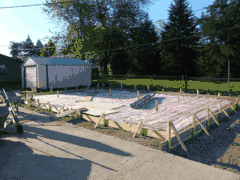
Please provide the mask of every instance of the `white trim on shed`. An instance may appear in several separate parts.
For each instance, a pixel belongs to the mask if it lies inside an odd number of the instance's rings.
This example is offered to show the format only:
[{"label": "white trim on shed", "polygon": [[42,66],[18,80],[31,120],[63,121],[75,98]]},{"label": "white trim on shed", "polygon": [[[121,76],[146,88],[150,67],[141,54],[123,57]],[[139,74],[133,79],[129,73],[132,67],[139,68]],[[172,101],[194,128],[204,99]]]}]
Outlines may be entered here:
[{"label": "white trim on shed", "polygon": [[48,57],[50,58],[42,57],[28,57],[24,62],[21,67],[22,77],[22,88],[30,87],[34,88],[35,87],[42,89],[48,89],[52,86],[53,88],[57,88],[72,87],[83,85],[91,85],[91,77],[92,65],[87,61],[83,61],[82,59],[72,58],[64,58]]}]

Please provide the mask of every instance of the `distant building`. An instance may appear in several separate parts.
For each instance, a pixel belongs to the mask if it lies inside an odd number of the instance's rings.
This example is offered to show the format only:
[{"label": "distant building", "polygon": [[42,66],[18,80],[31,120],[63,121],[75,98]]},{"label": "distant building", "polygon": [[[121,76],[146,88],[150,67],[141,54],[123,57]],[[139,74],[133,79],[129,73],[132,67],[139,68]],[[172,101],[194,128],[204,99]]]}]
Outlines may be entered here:
[{"label": "distant building", "polygon": [[2,54],[0,54],[0,82],[21,82],[21,64],[23,63],[20,59],[16,59],[6,56]]}]

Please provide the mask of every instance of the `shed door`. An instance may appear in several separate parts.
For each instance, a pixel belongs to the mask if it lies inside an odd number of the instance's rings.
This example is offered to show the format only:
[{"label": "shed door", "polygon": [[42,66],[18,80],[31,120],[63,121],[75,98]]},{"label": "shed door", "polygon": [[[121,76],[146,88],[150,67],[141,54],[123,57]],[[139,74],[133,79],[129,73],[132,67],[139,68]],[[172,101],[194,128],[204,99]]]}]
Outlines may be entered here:
[{"label": "shed door", "polygon": [[32,67],[26,67],[26,77],[25,75],[26,79],[25,78],[26,82],[26,87],[29,88],[35,88],[37,83],[36,80],[37,82],[37,73],[36,66]]}]

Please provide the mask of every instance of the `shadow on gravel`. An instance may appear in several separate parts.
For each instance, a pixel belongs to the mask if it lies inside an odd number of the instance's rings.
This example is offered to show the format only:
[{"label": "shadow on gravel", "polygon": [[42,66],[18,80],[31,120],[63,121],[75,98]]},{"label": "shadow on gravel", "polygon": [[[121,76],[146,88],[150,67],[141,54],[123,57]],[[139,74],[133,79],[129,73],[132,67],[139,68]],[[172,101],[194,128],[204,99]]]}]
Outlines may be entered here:
[{"label": "shadow on gravel", "polygon": [[183,149],[179,146],[170,152],[172,154],[183,157],[187,159],[223,169],[227,169],[232,172],[236,173],[240,175],[240,120],[238,120],[240,116],[240,111],[235,115],[231,116],[232,120],[228,120],[227,117],[220,120],[219,127],[215,124],[211,126],[208,131],[211,137],[210,137],[203,131],[196,136],[192,139],[183,142],[184,143],[189,153],[188,158],[184,153]]}]

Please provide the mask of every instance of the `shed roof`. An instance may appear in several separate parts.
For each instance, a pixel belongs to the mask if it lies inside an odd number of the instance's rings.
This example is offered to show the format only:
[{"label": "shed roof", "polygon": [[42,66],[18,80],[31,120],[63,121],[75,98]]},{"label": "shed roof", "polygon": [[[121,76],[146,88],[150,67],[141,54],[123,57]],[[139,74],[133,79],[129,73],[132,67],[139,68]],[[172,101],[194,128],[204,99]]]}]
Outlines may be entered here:
[{"label": "shed roof", "polygon": [[51,65],[49,66],[54,65],[83,65],[87,64],[91,65],[90,64],[88,60],[83,61],[82,59],[78,58],[70,58],[66,57],[62,58],[54,57],[31,57],[27,58],[24,62],[22,66],[24,66],[25,63],[30,59],[37,63],[39,65]]}]

